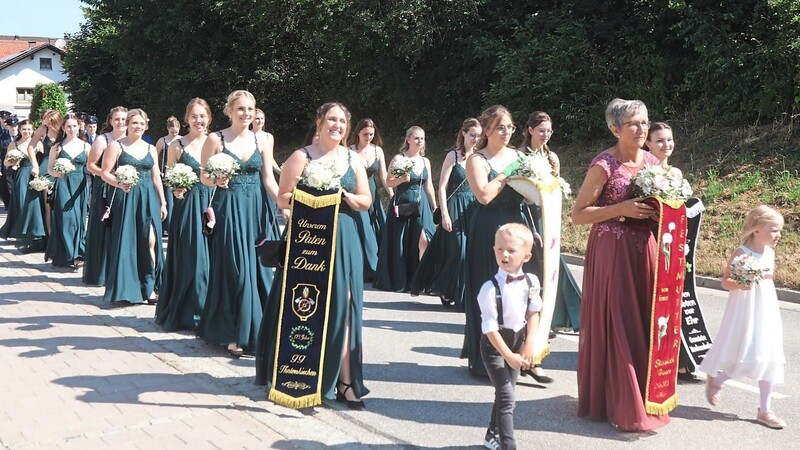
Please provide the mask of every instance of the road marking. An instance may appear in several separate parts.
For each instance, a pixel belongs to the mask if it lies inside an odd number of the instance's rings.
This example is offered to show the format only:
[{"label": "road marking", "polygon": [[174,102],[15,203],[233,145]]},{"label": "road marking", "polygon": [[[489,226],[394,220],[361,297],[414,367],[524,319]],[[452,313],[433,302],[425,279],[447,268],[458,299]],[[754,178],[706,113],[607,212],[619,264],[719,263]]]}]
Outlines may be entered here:
[{"label": "road marking", "polygon": [[[760,394],[758,386],[754,386],[734,380],[730,380],[725,383],[725,387],[733,387],[750,392]],[[573,342],[578,343],[579,339],[577,335],[573,335],[561,334],[559,333],[557,338]],[[772,398],[777,399],[783,399],[788,398],[788,395],[777,393],[779,392],[772,392]],[[706,379],[706,375],[700,371],[695,374],[700,378],[704,380]]]}]

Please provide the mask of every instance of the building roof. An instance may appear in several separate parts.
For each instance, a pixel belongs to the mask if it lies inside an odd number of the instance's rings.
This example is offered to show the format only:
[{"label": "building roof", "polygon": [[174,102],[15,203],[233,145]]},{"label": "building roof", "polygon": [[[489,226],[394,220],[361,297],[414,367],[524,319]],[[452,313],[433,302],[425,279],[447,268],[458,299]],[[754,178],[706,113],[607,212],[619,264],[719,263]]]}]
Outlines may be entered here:
[{"label": "building roof", "polygon": [[47,43],[42,43],[20,52],[2,57],[0,57],[0,70],[4,69],[23,59],[40,51],[47,49],[57,53],[63,56],[67,53],[64,50],[60,49],[54,45]]},{"label": "building roof", "polygon": [[12,36],[8,35],[0,35],[0,59],[3,59],[7,56],[22,52],[36,45],[46,43],[55,44],[57,40],[56,38],[41,37],[33,36],[22,36],[16,35]]}]

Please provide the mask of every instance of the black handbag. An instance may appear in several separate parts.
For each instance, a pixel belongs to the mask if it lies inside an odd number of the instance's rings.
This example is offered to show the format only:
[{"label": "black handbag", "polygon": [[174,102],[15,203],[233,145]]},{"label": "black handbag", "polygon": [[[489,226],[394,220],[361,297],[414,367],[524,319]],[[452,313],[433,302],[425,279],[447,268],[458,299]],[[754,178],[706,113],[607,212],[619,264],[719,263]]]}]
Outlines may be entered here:
[{"label": "black handbag", "polygon": [[420,204],[415,202],[410,202],[408,203],[400,203],[394,205],[394,212],[396,218],[407,219],[417,218],[420,214]]},{"label": "black handbag", "polygon": [[276,267],[280,268],[284,267],[284,264],[287,248],[285,236],[278,240],[264,240],[258,244],[256,248],[261,264],[267,267]]},{"label": "black handbag", "polygon": [[441,224],[441,209],[442,208],[438,207],[433,211],[433,220],[434,224],[438,225]]}]

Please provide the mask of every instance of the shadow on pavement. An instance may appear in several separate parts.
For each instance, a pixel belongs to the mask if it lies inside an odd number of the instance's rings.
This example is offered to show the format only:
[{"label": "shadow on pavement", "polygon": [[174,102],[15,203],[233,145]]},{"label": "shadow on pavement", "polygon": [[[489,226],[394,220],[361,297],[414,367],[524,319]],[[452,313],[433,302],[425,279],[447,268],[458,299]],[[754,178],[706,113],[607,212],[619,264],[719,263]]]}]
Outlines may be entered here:
[{"label": "shadow on pavement", "polygon": [[439,333],[458,334],[463,334],[464,325],[460,324],[434,323],[430,322],[410,321],[388,320],[364,320],[362,326],[366,327],[403,332],[422,332],[426,331]]}]

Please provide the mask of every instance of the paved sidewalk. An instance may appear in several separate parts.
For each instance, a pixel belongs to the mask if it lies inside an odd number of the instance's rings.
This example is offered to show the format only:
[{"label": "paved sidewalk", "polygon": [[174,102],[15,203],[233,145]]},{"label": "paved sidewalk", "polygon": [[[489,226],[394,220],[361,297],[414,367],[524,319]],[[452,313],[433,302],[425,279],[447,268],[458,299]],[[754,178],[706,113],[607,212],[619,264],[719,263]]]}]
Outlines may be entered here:
[{"label": "paved sidewalk", "polygon": [[0,362],[0,448],[142,449],[175,448],[210,449],[318,448],[353,443],[354,439],[312,416],[277,406],[265,400],[265,391],[253,384],[254,366],[252,359],[232,360],[223,349],[207,345],[190,333],[164,333],[153,322],[154,307],[145,305],[117,307],[102,303],[103,289],[83,286],[79,273],[56,269],[42,261],[42,254],[20,255],[9,241],[0,245]]}]

